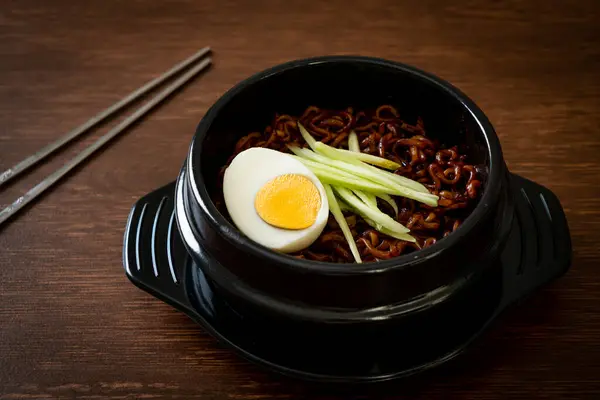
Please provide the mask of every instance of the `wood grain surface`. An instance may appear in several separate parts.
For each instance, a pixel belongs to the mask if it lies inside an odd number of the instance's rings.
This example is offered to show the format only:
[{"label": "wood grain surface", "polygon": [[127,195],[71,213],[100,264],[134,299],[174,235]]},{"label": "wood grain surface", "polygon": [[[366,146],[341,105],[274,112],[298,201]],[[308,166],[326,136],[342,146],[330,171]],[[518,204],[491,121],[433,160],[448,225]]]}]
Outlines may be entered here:
[{"label": "wood grain surface", "polygon": [[[126,398],[169,399],[407,398],[416,399],[600,399],[600,182],[600,4],[596,1],[496,1],[372,0],[355,3],[348,1],[103,0],[3,0],[0,4],[0,171],[8,168],[201,47],[209,45],[214,49],[215,68],[194,82],[0,230],[0,399],[121,399]],[[236,357],[183,315],[135,287],[126,279],[121,262],[122,236],[129,209],[139,197],[177,177],[195,127],[210,105],[233,85],[253,73],[286,60],[326,54],[356,54],[377,56],[412,64],[447,79],[471,96],[489,116],[498,131],[509,169],[548,187],[559,196],[568,216],[574,247],[573,267],[568,274],[505,315],[466,355],[439,370],[399,383],[362,388],[328,387],[298,382],[269,373]],[[112,121],[0,192],[0,204],[6,205],[109,128]]]}]

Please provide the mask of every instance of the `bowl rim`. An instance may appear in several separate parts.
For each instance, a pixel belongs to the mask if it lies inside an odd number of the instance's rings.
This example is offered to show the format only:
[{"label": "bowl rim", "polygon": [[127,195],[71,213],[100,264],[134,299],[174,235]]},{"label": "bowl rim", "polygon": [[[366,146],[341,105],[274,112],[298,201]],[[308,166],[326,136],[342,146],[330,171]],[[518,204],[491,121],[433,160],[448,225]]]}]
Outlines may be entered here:
[{"label": "bowl rim", "polygon": [[[241,81],[224,93],[208,110],[197,126],[195,134],[190,145],[185,167],[188,172],[188,183],[195,201],[202,209],[208,222],[220,235],[237,248],[258,257],[271,260],[279,265],[288,267],[298,271],[306,271],[338,275],[353,275],[369,273],[379,273],[387,271],[407,268],[439,256],[460,241],[465,234],[477,226],[493,209],[499,198],[504,165],[502,151],[499,140],[490,121],[480,108],[465,94],[453,85],[439,77],[408,64],[375,57],[348,55],[332,55],[292,60],[269,68],[253,75]],[[356,63],[393,69],[411,75],[425,83],[432,84],[452,97],[473,117],[483,135],[489,158],[489,168],[486,185],[483,195],[478,204],[456,231],[427,248],[386,260],[358,263],[337,263],[300,259],[290,255],[274,251],[246,237],[218,211],[211,199],[201,173],[199,156],[202,152],[203,142],[213,122],[223,107],[234,97],[248,87],[258,82],[292,70],[325,63]]]}]

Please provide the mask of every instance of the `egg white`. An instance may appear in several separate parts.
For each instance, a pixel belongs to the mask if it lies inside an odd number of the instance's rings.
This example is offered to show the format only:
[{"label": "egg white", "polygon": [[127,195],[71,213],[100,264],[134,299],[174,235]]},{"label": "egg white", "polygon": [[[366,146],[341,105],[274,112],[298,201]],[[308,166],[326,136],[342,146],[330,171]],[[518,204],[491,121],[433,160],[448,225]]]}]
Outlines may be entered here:
[{"label": "egg white", "polygon": [[[323,231],[327,223],[329,211],[328,201],[324,187],[315,175],[303,164],[289,155],[275,150],[263,148],[250,148],[238,154],[225,171],[223,185],[224,199],[229,214],[233,222],[240,231],[254,241],[273,250],[285,253],[295,252],[309,247]],[[317,188],[321,197],[321,205],[314,224],[305,229],[293,230],[278,228],[267,223],[260,217],[255,209],[255,198],[259,190],[269,181],[276,177],[285,174],[298,174],[310,179]]]}]

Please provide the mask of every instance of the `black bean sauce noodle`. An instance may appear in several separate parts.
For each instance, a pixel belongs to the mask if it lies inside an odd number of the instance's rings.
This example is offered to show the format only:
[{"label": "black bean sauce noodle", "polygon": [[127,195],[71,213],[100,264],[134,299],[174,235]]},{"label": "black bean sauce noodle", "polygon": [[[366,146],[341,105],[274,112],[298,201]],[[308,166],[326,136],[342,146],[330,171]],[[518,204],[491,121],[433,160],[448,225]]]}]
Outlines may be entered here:
[{"label": "black bean sauce noodle", "polygon": [[[433,207],[402,197],[394,197],[399,209],[397,220],[411,230],[410,234],[417,239],[417,243],[410,243],[381,234],[363,221],[361,217],[348,212],[344,213],[364,262],[385,260],[430,246],[455,231],[474,208],[483,186],[479,167],[470,164],[464,148],[457,146],[445,146],[427,136],[423,121],[420,117],[413,125],[402,120],[398,111],[390,105],[383,105],[374,110],[357,112],[351,108],[343,110],[327,110],[309,106],[299,118],[289,115],[276,115],[271,124],[262,132],[253,132],[243,137],[237,142],[233,153],[220,172],[218,182],[222,185],[224,171],[237,154],[251,147],[264,147],[288,153],[287,144],[307,147],[297,127],[298,120],[316,139],[335,147],[348,149],[348,137],[351,130],[357,132],[361,151],[397,162],[402,166],[395,173],[420,182],[426,186],[430,192],[439,196],[438,207]],[[293,255],[299,258],[330,262],[354,262],[345,238],[334,219],[330,216],[327,226],[318,239],[308,248]],[[214,200],[219,210],[227,216],[221,190]],[[382,201],[379,208],[393,216],[393,209]]]}]

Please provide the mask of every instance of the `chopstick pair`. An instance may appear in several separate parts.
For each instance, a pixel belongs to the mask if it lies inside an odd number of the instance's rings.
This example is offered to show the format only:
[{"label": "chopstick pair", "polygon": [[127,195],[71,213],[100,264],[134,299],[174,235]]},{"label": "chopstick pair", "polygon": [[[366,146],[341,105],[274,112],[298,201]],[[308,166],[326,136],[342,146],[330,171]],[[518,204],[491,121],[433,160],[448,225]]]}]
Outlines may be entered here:
[{"label": "chopstick pair", "polygon": [[52,143],[0,174],[0,187],[7,182],[61,148],[158,86],[200,60],[202,60],[161,92],[105,134],[27,192],[0,212],[0,225],[1,225],[77,166],[110,141],[123,132],[130,126],[146,114],[199,73],[209,67],[213,60],[209,57],[203,58],[212,50],[208,47],[204,47],[196,53],[131,93]]}]

